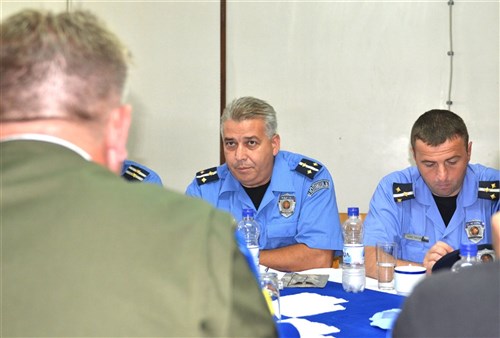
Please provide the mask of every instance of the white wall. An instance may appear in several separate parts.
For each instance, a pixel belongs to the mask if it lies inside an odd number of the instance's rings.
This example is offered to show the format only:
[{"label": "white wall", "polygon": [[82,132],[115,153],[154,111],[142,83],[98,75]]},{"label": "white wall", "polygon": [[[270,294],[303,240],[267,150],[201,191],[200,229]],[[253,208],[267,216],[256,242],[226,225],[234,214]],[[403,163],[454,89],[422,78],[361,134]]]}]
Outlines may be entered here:
[{"label": "white wall", "polygon": [[[277,109],[283,148],[316,158],[329,168],[335,180],[339,209],[356,204],[365,212],[376,184],[383,175],[410,165],[408,149],[410,126],[421,113],[434,108],[446,108],[449,74],[449,56],[448,6],[446,0],[430,1],[329,1],[228,1],[228,65],[227,98],[251,95],[267,100]],[[72,8],[82,7],[95,11],[133,50],[136,65],[131,78],[130,100],[136,109],[130,144],[130,157],[154,168],[162,177],[167,187],[183,192],[197,170],[218,164],[219,156],[219,2],[99,2],[71,1]],[[454,68],[451,109],[461,115],[467,123],[473,144],[472,161],[499,168],[499,3],[495,1],[455,1],[453,8]],[[22,1],[6,2],[2,2],[2,18],[25,5]],[[65,2],[32,2],[28,5],[64,9]]]},{"label": "white wall", "polygon": [[[408,148],[411,125],[420,114],[432,108],[446,108],[449,73],[448,5],[446,1],[432,2],[354,2],[343,2],[243,2],[230,5],[230,61],[229,96],[253,95],[268,100],[278,111],[283,147],[315,157],[327,165],[335,180],[339,207],[342,211],[349,205],[357,205],[367,212],[370,197],[378,181],[383,175],[410,165]],[[452,109],[464,118],[470,129],[471,138],[474,143],[472,160],[499,168],[499,56],[498,3],[454,2],[454,77],[452,93]]]},{"label": "white wall", "polygon": [[[161,176],[165,186],[183,192],[193,178],[196,171],[219,164],[219,108],[220,96],[219,24],[219,4],[214,2],[149,2],[71,1],[71,9],[83,8],[91,10],[104,20],[113,31],[118,34],[132,51],[134,60],[130,81],[128,99],[135,109],[129,144],[129,157],[151,167]],[[31,1],[21,1],[9,2],[2,0],[2,18],[21,8],[28,7],[65,10],[67,2]]]}]

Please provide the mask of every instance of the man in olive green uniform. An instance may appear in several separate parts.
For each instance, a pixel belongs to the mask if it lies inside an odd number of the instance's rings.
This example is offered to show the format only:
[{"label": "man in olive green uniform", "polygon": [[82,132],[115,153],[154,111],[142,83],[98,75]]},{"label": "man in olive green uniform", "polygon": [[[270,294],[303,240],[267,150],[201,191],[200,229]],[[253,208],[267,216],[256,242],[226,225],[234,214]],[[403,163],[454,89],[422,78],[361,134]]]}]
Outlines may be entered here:
[{"label": "man in olive green uniform", "polygon": [[129,184],[117,175],[127,154],[126,143],[130,118],[130,107],[121,103],[121,98],[127,72],[127,53],[115,36],[104,28],[92,14],[79,11],[55,15],[34,11],[24,11],[3,21],[1,26],[0,79],[2,98],[0,102],[1,230],[1,336],[115,337],[124,336],[192,336],[276,336],[276,329],[256,281],[234,241],[234,223],[229,215],[215,210],[203,201],[192,199],[153,185]]}]

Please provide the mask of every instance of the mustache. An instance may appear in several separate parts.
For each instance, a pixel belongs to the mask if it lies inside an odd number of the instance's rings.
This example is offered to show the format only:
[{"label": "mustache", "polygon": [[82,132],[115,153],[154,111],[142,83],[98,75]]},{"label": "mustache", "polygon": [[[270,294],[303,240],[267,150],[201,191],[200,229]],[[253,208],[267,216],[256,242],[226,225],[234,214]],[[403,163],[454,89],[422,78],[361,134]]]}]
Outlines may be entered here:
[{"label": "mustache", "polygon": [[232,166],[233,168],[238,169],[245,168],[249,168],[254,167],[250,164],[242,161],[241,161],[234,163]]}]

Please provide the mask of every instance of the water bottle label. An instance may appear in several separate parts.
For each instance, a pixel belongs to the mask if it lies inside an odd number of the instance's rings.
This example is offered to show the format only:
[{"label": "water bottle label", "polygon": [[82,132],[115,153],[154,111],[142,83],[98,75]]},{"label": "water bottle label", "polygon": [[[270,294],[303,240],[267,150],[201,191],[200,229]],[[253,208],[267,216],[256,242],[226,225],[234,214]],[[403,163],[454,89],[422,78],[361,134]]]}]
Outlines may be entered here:
[{"label": "water bottle label", "polygon": [[344,245],[343,252],[343,263],[346,264],[364,264],[364,247],[361,243],[360,245]]}]

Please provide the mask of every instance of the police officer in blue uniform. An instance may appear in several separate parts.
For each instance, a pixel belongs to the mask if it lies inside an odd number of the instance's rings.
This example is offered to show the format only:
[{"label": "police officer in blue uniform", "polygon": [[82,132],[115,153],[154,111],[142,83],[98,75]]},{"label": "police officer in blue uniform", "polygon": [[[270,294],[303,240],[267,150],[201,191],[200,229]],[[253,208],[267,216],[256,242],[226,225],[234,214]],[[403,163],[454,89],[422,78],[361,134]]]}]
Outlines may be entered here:
[{"label": "police officer in blue uniform", "polygon": [[418,118],[411,131],[411,143],[416,166],[392,173],[382,179],[373,195],[365,222],[365,238],[367,275],[376,277],[375,247],[377,241],[396,241],[399,245],[399,258],[398,265],[421,264],[430,272],[435,262],[445,255],[459,248],[461,243],[475,243],[479,244],[492,243],[490,218],[500,208],[499,197],[499,170],[488,168],[479,164],[469,164],[472,146],[465,123],[459,116],[447,110],[430,110]]},{"label": "police officer in blue uniform", "polygon": [[159,175],[151,169],[145,166],[134,161],[129,160],[125,160],[123,164],[121,172],[121,176],[127,180],[133,182],[141,182],[155,184],[163,186],[162,181]]},{"label": "police officer in blue uniform", "polygon": [[298,154],[280,150],[280,138],[276,131],[277,125],[276,113],[273,107],[259,99],[251,97],[242,97],[231,102],[226,108],[221,119],[221,133],[223,140],[226,164],[198,172],[195,178],[186,190],[186,194],[202,198],[219,208],[228,211],[238,220],[242,218],[242,208],[252,208],[257,212],[255,217],[261,228],[259,242],[261,250],[260,263],[265,266],[283,271],[300,271],[312,268],[332,267],[333,251],[342,249],[342,238],[333,180],[329,172],[321,163]]}]

